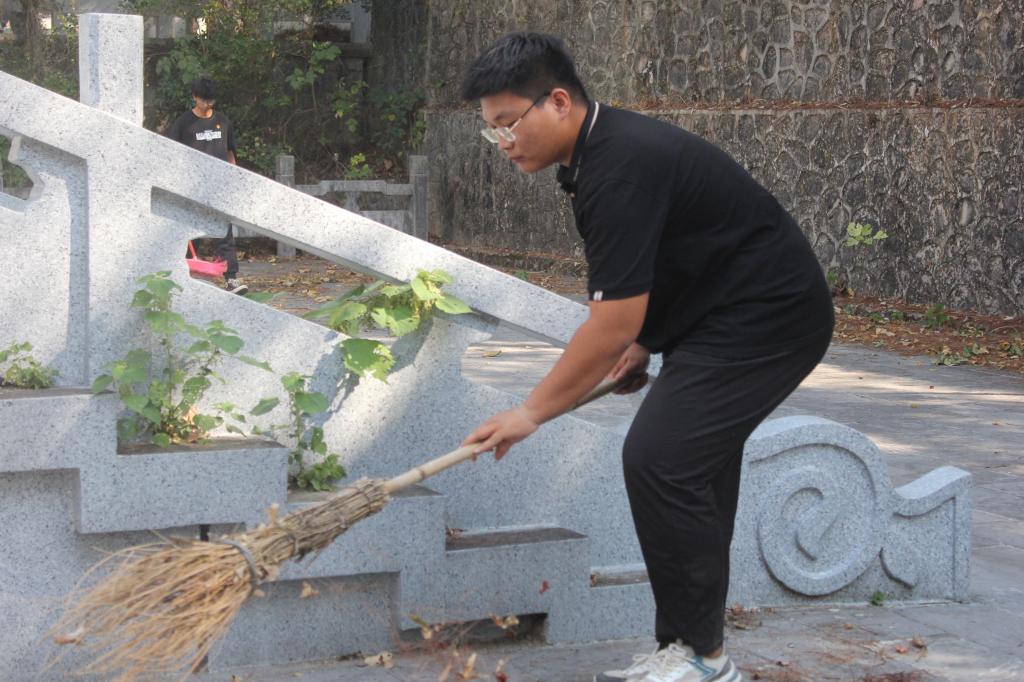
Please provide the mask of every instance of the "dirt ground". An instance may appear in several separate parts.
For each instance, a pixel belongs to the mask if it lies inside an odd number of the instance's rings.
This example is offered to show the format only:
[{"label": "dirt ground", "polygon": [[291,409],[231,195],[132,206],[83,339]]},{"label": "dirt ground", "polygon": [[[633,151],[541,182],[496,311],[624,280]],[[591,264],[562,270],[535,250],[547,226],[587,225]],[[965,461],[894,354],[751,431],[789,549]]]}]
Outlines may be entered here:
[{"label": "dirt ground", "polygon": [[[1024,316],[992,315],[969,310],[947,309],[940,305],[927,306],[863,295],[845,290],[833,290],[836,318],[835,341],[888,350],[904,355],[929,356],[936,365],[976,365],[1024,374]],[[252,290],[287,293],[293,306],[295,296],[308,298],[310,308],[332,299],[340,285],[354,286],[372,279],[302,252],[297,259],[279,261],[267,244],[241,245],[239,254],[246,280]],[[562,258],[554,267],[544,267],[543,255],[490,250],[486,252],[463,252],[469,257],[563,295],[580,295],[586,292],[581,264]],[[269,304],[281,307],[280,303],[271,300]]]}]

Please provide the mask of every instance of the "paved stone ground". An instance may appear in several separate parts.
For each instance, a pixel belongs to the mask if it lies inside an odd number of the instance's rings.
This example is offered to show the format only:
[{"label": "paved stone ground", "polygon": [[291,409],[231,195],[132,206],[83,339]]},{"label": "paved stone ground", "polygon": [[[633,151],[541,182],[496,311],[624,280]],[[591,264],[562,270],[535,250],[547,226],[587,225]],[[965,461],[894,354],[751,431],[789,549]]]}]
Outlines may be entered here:
[{"label": "paved stone ground", "polygon": [[[793,608],[741,614],[727,634],[727,647],[747,678],[787,682],[829,680],[901,681],[950,680],[1024,680],[1024,377],[970,367],[935,367],[925,358],[909,358],[853,346],[833,345],[822,364],[775,414],[815,414],[853,426],[871,437],[884,452],[894,484],[901,485],[936,467],[949,463],[967,469],[975,476],[971,589],[969,603],[955,604]],[[636,639],[571,646],[551,646],[535,641],[470,646],[478,655],[474,669],[481,679],[496,679],[494,672],[501,660],[510,681],[573,682],[591,680],[594,672],[628,663],[632,654],[651,649],[653,639]],[[404,650],[396,643],[394,668],[368,667],[360,659],[270,668],[242,669],[201,676],[205,679],[263,682],[343,680],[352,682],[461,680],[465,659],[444,674],[452,652]],[[467,350],[462,371],[472,379],[525,395],[560,354],[556,347],[502,327],[491,340]],[[612,428],[626,428],[636,398],[610,397],[581,411],[578,415]],[[298,311],[311,305],[295,296],[283,306]]]}]

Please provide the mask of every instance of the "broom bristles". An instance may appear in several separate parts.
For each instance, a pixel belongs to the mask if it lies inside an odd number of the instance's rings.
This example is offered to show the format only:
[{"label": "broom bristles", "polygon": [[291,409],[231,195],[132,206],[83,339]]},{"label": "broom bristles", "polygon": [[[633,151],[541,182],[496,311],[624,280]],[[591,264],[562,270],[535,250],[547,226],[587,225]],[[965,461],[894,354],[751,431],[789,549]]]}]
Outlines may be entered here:
[{"label": "broom bristles", "polygon": [[181,673],[183,677],[199,669],[213,645],[225,633],[258,583],[275,580],[283,562],[324,548],[352,524],[382,509],[388,498],[382,482],[363,480],[343,489],[324,502],[293,513],[250,532],[231,535],[223,538],[244,547],[257,570],[254,578],[247,556],[236,546],[219,542],[173,540],[119,550],[96,564],[83,578],[83,582],[112,563],[112,570],[91,587],[78,586],[70,596],[64,614],[50,633],[59,644],[77,644],[96,658],[79,669],[83,674],[116,675],[127,681],[146,673]]}]

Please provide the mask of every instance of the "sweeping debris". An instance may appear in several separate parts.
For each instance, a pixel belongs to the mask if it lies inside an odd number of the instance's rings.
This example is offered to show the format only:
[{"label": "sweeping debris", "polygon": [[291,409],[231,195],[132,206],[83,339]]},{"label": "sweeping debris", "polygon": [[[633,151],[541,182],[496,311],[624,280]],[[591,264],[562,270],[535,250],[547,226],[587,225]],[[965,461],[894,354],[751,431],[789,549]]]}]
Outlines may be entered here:
[{"label": "sweeping debris", "polygon": [[[74,644],[94,656],[79,672],[130,681],[143,674],[189,674],[199,670],[212,647],[227,630],[249,597],[262,594],[258,585],[276,580],[283,562],[322,550],[355,523],[383,509],[391,495],[473,456],[474,445],[462,447],[388,480],[363,479],[338,491],[326,501],[278,518],[273,508],[268,523],[248,532],[232,534],[209,542],[174,538],[113,553],[90,570],[68,600],[65,612],[50,634],[57,644]],[[583,397],[573,409],[611,392],[630,380],[604,383]],[[103,575],[94,586],[84,586],[95,575]]]}]

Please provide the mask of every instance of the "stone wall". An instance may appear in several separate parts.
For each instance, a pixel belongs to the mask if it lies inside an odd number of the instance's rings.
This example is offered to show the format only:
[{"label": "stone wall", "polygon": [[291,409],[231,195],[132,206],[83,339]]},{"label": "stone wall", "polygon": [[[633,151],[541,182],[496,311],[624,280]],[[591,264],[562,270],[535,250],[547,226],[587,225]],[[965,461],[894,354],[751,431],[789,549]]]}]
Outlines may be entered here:
[{"label": "stone wall", "polygon": [[[773,2],[569,1],[469,2],[465,0],[431,0],[423,12],[425,30],[419,34],[400,20],[375,23],[376,61],[388,62],[391,50],[416,43],[426,58],[417,67],[430,101],[426,150],[432,161],[432,233],[456,243],[580,254],[580,245],[565,200],[556,192],[551,171],[525,178],[479,139],[474,110],[456,99],[462,69],[483,47],[507,30],[544,30],[564,35],[592,95],[602,101],[645,111],[695,131],[729,151],[782,200],[810,237],[824,266],[848,278],[853,288],[920,301],[1024,313],[1024,2],[914,0],[859,2],[777,0]],[[892,235],[877,248],[856,250],[841,245],[849,220],[868,221]],[[400,42],[385,39],[390,24],[403,29]],[[385,3],[375,3],[375,13],[390,11]]]}]

